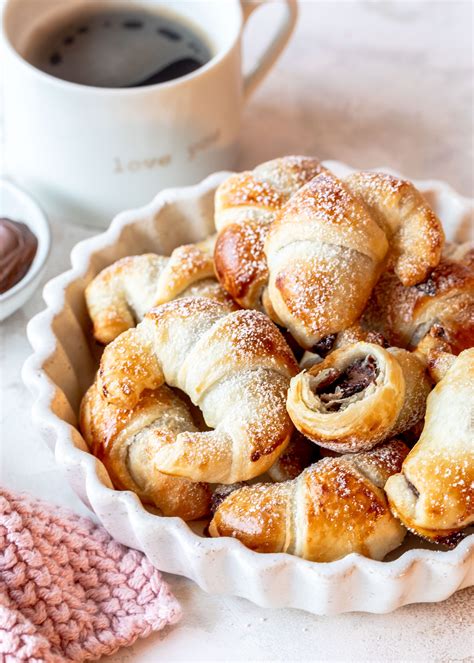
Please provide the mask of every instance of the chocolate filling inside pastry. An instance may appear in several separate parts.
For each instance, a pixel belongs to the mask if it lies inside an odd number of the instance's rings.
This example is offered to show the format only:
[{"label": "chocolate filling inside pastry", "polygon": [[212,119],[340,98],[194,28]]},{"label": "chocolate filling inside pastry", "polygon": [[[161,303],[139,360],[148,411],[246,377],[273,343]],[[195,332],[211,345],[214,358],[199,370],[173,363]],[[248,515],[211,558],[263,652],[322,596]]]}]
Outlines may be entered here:
[{"label": "chocolate filling inside pastry", "polygon": [[324,358],[333,348],[334,344],[336,340],[336,334],[331,334],[324,337],[319,341],[311,348],[311,352],[318,354],[320,357]]},{"label": "chocolate filling inside pastry", "polygon": [[319,397],[322,403],[326,405],[326,409],[330,411],[339,411],[343,405],[341,401],[365,390],[370,384],[375,382],[378,374],[377,362],[371,354],[366,357],[355,361],[342,371],[338,369],[334,368],[329,369],[326,376],[315,388],[315,392]]}]

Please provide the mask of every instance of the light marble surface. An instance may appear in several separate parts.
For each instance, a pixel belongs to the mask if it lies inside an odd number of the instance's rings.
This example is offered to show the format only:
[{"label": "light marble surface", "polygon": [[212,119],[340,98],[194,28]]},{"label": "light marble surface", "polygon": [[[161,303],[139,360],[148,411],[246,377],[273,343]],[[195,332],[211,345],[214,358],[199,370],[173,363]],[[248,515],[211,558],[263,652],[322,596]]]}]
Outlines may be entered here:
[{"label": "light marble surface", "polygon": [[[468,2],[366,2],[306,2],[301,5],[301,17],[292,43],[276,67],[248,105],[243,121],[241,160],[242,168],[281,154],[301,152],[339,160],[362,167],[389,165],[412,177],[444,179],[465,195],[473,196],[472,113],[472,4]],[[472,614],[474,589],[463,590],[441,604],[408,606],[390,615],[352,614],[329,618],[317,617],[293,610],[266,611],[242,599],[208,596],[187,579],[166,576],[184,608],[182,623],[107,659],[114,662],[291,660],[306,661],[474,661]],[[29,303],[1,326],[0,388],[1,439],[0,482],[70,507],[86,515],[87,511],[56,468],[52,455],[32,426],[29,414],[31,400],[21,381],[20,368],[29,351],[24,329],[28,319],[43,307],[39,291]],[[53,225],[54,244],[45,280],[67,268],[70,247],[93,232],[55,221]],[[259,36],[258,16],[249,37]]]}]

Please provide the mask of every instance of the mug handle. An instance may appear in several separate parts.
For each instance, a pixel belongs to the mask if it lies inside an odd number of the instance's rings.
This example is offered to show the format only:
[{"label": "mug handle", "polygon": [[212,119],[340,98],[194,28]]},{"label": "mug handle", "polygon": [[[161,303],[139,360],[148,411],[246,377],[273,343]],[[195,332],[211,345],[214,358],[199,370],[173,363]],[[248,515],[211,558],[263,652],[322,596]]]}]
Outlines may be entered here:
[{"label": "mug handle", "polygon": [[[261,56],[254,66],[244,77],[244,96],[246,100],[251,95],[267,74],[284,49],[295,27],[298,14],[297,0],[285,0],[286,8],[286,12],[279,24],[274,36],[266,50]],[[268,0],[241,0],[244,21],[244,25],[254,10]]]}]

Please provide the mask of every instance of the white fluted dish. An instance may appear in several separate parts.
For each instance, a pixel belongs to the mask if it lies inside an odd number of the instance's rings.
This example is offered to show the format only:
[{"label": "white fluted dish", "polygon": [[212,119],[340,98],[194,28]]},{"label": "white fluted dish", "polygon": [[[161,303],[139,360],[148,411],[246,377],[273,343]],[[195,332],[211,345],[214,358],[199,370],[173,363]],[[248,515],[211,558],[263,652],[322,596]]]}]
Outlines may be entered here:
[{"label": "white fluted dish", "polygon": [[[213,196],[215,188],[229,173],[216,173],[195,186],[162,191],[148,206],[119,214],[106,232],[77,244],[71,255],[72,268],[49,282],[44,289],[45,310],[32,319],[28,326],[28,336],[34,351],[24,365],[23,378],[34,396],[33,417],[75,490],[114,538],[128,546],[142,550],[159,569],[188,577],[210,593],[242,596],[262,606],[299,608],[318,614],[328,615],[351,611],[387,612],[409,603],[442,601],[459,589],[474,584],[474,533],[467,536],[454,550],[446,551],[436,550],[412,536],[384,562],[377,562],[354,553],[333,563],[313,563],[285,554],[261,554],[250,551],[239,542],[229,538],[206,539],[178,518],[164,518],[149,512],[132,492],[115,490],[102,463],[89,454],[77,426],[77,412],[82,395],[92,381],[97,364],[98,349],[91,340],[90,325],[84,301],[84,287],[102,268],[123,256],[153,251],[167,255],[179,244],[200,240],[213,231]],[[465,240],[474,208],[473,201],[459,196],[446,184],[435,181],[417,181],[416,185],[427,197],[443,221],[449,239]],[[327,166],[337,174],[346,175],[352,169],[337,162],[326,162]]]}]

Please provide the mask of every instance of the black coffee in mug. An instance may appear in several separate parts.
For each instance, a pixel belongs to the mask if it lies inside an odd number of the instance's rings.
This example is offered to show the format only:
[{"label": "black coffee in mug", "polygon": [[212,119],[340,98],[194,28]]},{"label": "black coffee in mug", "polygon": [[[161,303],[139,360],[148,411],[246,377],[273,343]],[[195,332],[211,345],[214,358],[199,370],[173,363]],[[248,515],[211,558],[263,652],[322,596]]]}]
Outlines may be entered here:
[{"label": "black coffee in mug", "polygon": [[25,57],[35,67],[60,79],[84,85],[108,88],[125,88],[151,85],[176,79],[200,68],[211,59],[212,53],[198,27],[191,24],[185,19],[163,11],[137,6],[85,6],[75,11],[64,14],[48,26],[43,26],[32,36]]}]

